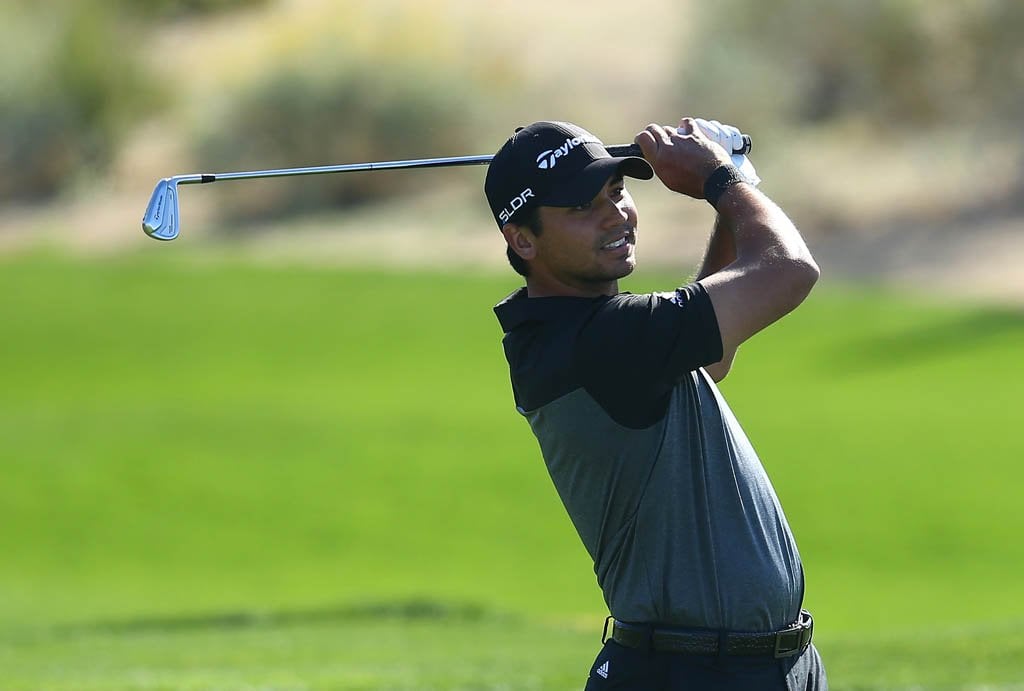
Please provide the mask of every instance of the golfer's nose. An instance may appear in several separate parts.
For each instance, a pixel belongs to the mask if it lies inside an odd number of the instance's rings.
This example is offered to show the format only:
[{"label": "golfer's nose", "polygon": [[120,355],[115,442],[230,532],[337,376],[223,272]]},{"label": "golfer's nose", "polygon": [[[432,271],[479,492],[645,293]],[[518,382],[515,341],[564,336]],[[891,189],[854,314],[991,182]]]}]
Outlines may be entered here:
[{"label": "golfer's nose", "polygon": [[606,223],[609,225],[619,225],[628,220],[628,214],[626,209],[627,203],[626,198],[614,199],[609,196],[607,199],[607,204]]}]

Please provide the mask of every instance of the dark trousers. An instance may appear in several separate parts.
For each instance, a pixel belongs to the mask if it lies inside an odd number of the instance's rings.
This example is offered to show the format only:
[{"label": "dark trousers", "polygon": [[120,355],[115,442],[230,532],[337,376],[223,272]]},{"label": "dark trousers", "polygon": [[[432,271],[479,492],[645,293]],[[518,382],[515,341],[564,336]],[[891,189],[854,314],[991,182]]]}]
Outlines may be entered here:
[{"label": "dark trousers", "polygon": [[823,665],[815,647],[811,645],[799,656],[777,659],[771,656],[737,656],[695,655],[627,648],[609,639],[605,644],[591,669],[585,691],[621,690],[626,691],[768,691],[827,691],[827,682]]}]

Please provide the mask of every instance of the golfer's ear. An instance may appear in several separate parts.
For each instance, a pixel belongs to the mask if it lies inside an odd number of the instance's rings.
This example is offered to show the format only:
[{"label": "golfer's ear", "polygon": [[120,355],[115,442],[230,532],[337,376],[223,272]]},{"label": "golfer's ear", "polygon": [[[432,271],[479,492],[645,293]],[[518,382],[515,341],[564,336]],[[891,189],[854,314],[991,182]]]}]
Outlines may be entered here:
[{"label": "golfer's ear", "polygon": [[512,223],[508,223],[503,226],[501,231],[505,238],[508,244],[516,254],[526,261],[532,260],[536,255],[536,246],[534,243],[535,239],[533,234],[528,227],[519,225]]}]

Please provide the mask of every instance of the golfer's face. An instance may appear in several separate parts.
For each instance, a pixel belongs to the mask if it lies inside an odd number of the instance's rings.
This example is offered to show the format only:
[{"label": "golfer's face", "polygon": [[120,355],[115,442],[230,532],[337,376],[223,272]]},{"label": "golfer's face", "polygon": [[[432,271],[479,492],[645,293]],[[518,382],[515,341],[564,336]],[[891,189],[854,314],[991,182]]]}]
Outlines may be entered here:
[{"label": "golfer's face", "polygon": [[620,175],[609,179],[603,188],[590,202],[574,207],[540,207],[542,233],[536,238],[537,254],[530,271],[544,272],[561,284],[587,294],[607,294],[617,292],[616,280],[632,273],[635,266],[635,254],[637,211]]}]

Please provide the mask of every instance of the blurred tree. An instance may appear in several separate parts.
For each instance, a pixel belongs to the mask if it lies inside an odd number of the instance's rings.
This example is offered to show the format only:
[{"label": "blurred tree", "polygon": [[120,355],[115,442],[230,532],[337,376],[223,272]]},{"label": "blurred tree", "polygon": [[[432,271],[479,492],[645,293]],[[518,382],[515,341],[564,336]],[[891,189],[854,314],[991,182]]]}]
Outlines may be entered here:
[{"label": "blurred tree", "polygon": [[169,98],[146,70],[140,54],[146,32],[156,28],[156,18],[198,15],[265,4],[264,0],[56,0],[43,6],[24,0],[15,0],[0,6],[0,58],[9,69],[0,78],[0,127],[5,135],[0,141],[0,197],[29,201],[46,199],[62,191],[81,171],[103,172],[132,126]]},{"label": "blurred tree", "polygon": [[7,77],[4,90],[0,91],[0,124],[6,136],[0,141],[0,196],[28,200],[52,197],[82,169],[101,169],[110,161],[127,128],[158,101],[159,88],[147,77],[132,47],[137,44],[127,41],[125,27],[118,22],[111,4],[93,0],[59,5],[56,16],[40,11],[34,13],[24,10],[5,25],[0,42],[17,55],[19,69]]},{"label": "blurred tree", "polygon": [[146,17],[182,17],[234,10],[266,4],[267,0],[109,0],[110,3],[116,5],[119,10]]},{"label": "blurred tree", "polygon": [[688,50],[684,78],[686,101],[736,120],[783,123],[824,123],[856,117],[891,128],[911,128],[968,121],[976,124],[1017,122],[1024,113],[1024,4],[1018,0],[946,0],[943,4],[918,0],[834,0],[825,4],[808,0],[778,0],[769,4],[742,0],[721,0],[701,6],[703,12],[698,42]]}]

